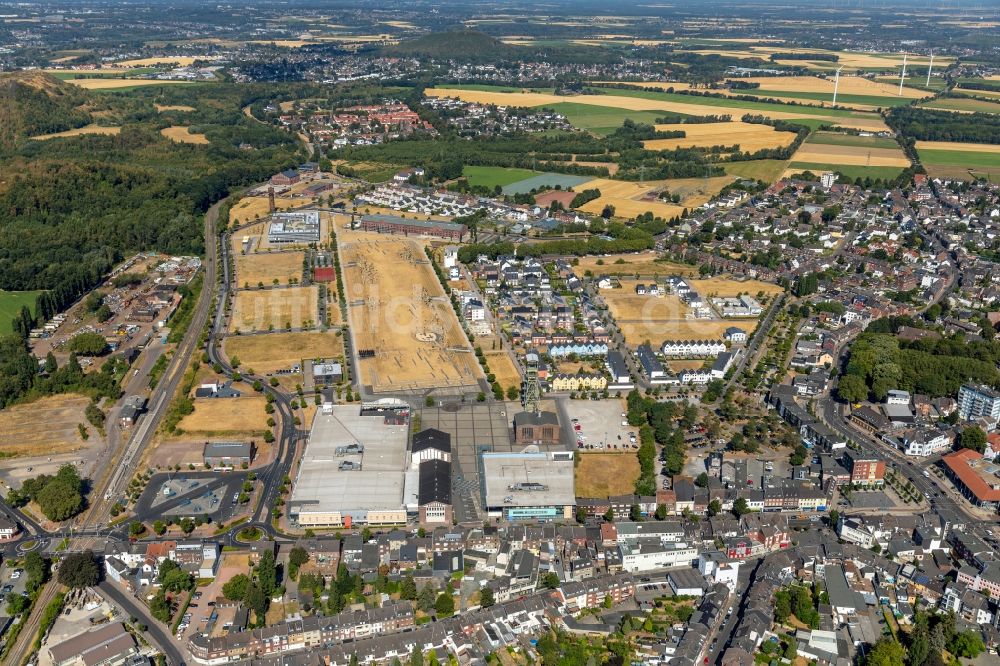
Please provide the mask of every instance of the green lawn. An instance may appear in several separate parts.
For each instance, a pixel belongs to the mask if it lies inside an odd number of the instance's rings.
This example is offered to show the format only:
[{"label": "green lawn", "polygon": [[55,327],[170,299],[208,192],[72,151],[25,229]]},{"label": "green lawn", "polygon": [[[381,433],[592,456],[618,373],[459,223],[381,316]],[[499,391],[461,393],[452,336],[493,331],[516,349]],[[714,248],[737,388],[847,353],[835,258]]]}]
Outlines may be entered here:
[{"label": "green lawn", "polygon": [[[911,99],[892,96],[883,96],[848,94],[840,93],[837,98],[839,103],[850,103],[886,107],[906,105],[912,101]],[[785,98],[828,102],[832,102],[832,94],[817,92],[757,90],[739,91],[745,94],[763,97]]]},{"label": "green lawn", "polygon": [[499,185],[501,187],[530,178],[539,174],[527,169],[481,166],[464,166],[463,175],[468,181],[471,186],[484,186],[491,189]]},{"label": "green lawn", "polygon": [[778,103],[747,101],[721,97],[701,96],[653,91],[622,89],[592,89],[608,95],[656,100],[705,107],[725,107],[746,109],[750,111],[760,111],[800,113],[804,115],[832,116],[837,117],[857,117],[872,116],[872,113],[858,112],[798,105],[794,106]]},{"label": "green lawn", "polygon": [[774,183],[789,164],[783,160],[750,160],[752,161],[730,162],[720,164],[727,174],[745,178],[754,179],[769,183]]},{"label": "green lawn", "polygon": [[621,109],[569,102],[562,102],[544,106],[565,116],[574,127],[589,130],[595,133],[605,135],[609,134],[620,128],[626,119],[630,119],[635,122],[655,124],[656,119],[675,114],[670,114],[665,111],[633,111]]},{"label": "green lawn", "polygon": [[798,162],[792,162],[788,167],[797,171],[804,171],[808,170],[816,174],[827,172],[837,172],[851,179],[869,177],[873,179],[881,179],[886,180],[895,178],[903,171],[903,167],[882,167],[843,165]]},{"label": "green lawn", "polygon": [[931,149],[922,149],[918,151],[921,161],[925,165],[933,165],[956,166],[970,168],[995,168],[1000,167],[1000,146],[992,146],[984,145],[984,152]]},{"label": "green lawn", "polygon": [[810,144],[814,144],[844,146],[856,146],[870,148],[898,148],[899,146],[895,140],[889,138],[872,136],[865,137],[849,134],[844,134],[832,132],[816,132],[805,141]]},{"label": "green lawn", "polygon": [[5,335],[12,332],[11,322],[20,310],[22,306],[27,306],[34,314],[36,296],[43,292],[39,291],[22,291],[16,292],[4,291],[0,291],[0,335]]}]

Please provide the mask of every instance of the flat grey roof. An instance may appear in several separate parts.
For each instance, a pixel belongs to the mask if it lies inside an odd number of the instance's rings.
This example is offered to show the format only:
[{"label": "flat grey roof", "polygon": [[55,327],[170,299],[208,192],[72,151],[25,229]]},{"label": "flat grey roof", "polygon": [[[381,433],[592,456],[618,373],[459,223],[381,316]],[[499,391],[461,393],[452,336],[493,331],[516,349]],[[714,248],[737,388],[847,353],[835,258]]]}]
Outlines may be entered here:
[{"label": "flat grey roof", "polygon": [[[333,512],[366,512],[370,510],[395,510],[404,508],[404,487],[409,458],[407,451],[408,425],[385,425],[384,414],[373,416],[360,416],[360,405],[334,405],[330,414],[317,412],[294,485],[291,502],[298,505],[298,513]],[[363,454],[337,455],[336,448],[359,443],[365,445]],[[361,471],[339,471],[338,465],[345,460],[361,463]]]},{"label": "flat grey roof", "polygon": [[[562,506],[575,504],[574,465],[572,460],[553,460],[549,453],[483,453],[483,475],[485,479],[486,503],[487,507]],[[541,484],[546,489],[532,490],[511,490],[510,485],[529,483]],[[503,502],[506,497],[512,498],[510,502]]]}]

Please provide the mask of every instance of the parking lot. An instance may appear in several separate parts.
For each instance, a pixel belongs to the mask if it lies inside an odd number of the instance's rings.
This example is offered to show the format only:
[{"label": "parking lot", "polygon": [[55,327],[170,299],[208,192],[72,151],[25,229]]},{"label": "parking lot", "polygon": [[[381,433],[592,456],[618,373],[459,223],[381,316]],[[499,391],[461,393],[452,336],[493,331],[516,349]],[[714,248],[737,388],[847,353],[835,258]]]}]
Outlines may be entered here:
[{"label": "parking lot", "polygon": [[229,474],[223,475],[200,472],[195,474],[157,475],[153,477],[141,496],[136,506],[136,515],[145,519],[149,516],[166,517],[177,519],[185,517],[209,516],[214,522],[223,522],[228,520],[239,511],[241,506],[234,501],[239,496],[246,474]]},{"label": "parking lot", "polygon": [[638,428],[624,425],[625,419],[622,415],[625,409],[624,401],[612,400],[599,401],[581,400],[571,400],[562,402],[568,419],[567,427],[573,430],[573,438],[576,448],[590,450],[612,450],[625,448],[638,449],[638,442],[630,440],[630,434],[638,437]]},{"label": "parking lot", "polygon": [[7,598],[15,594],[24,594],[26,587],[26,577],[22,568],[18,567],[11,567],[9,563],[5,563],[0,572],[0,602],[5,608]]},{"label": "parking lot", "polygon": [[223,635],[228,629],[227,625],[232,623],[236,605],[227,604],[221,609],[217,607],[217,603],[222,597],[222,587],[234,576],[241,573],[246,574],[249,570],[249,562],[246,554],[238,553],[223,553],[218,569],[216,578],[207,586],[198,588],[188,607],[187,613],[190,617],[182,621],[178,628],[178,638],[185,640],[196,633],[208,633],[213,636]]}]

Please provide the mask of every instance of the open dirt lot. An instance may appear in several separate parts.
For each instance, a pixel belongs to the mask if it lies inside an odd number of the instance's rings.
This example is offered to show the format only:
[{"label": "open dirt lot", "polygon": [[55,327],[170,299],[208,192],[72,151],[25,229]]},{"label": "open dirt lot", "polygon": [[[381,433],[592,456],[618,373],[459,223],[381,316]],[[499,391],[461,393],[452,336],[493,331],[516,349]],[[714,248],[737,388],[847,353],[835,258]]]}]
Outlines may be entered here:
[{"label": "open dirt lot", "polygon": [[265,397],[254,395],[236,398],[211,398],[195,400],[195,411],[181,420],[178,428],[185,433],[259,433],[266,429]]},{"label": "open dirt lot", "polygon": [[[90,398],[78,395],[68,394],[43,398],[28,404],[13,406],[0,411],[0,450],[3,454],[13,456],[33,456],[61,454],[85,447],[78,430],[78,423],[88,424],[83,414]],[[92,441],[95,435],[91,433]]]},{"label": "open dirt lot", "polygon": [[[465,101],[488,104],[535,107],[569,102],[636,111],[653,111],[660,110],[691,115],[727,115],[739,119],[749,111],[746,107],[735,106],[715,106],[698,104],[698,97],[692,97],[690,103],[637,97],[629,97],[613,95],[583,95],[561,96],[545,93],[521,92],[510,93],[446,88],[435,88],[424,91],[429,96],[458,98]],[[836,125],[879,131],[887,129],[884,123],[879,117],[833,116],[816,115],[792,111],[767,110],[754,112],[776,119],[794,119],[798,118],[827,120]]]},{"label": "open dirt lot", "polygon": [[754,297],[760,292],[769,295],[780,293],[784,290],[778,285],[757,280],[749,280],[741,281],[726,277],[713,277],[715,278],[689,280],[690,284],[704,297],[717,296],[721,297],[734,296],[742,294],[749,294]]},{"label": "open dirt lot", "polygon": [[578,497],[603,498],[616,495],[631,494],[634,490],[635,480],[640,476],[640,466],[636,454],[631,451],[620,453],[598,453],[586,452],[580,454],[580,460],[575,470],[576,493]]},{"label": "open dirt lot", "polygon": [[99,135],[116,135],[120,133],[121,127],[108,127],[96,125],[87,125],[82,127],[55,133],[33,136],[32,139],[41,140],[94,134]]},{"label": "open dirt lot", "polygon": [[633,275],[638,274],[645,275],[668,276],[674,275],[689,276],[698,273],[695,267],[668,261],[657,261],[658,256],[654,251],[635,254],[610,255],[605,257],[589,256],[580,257],[578,263],[575,267],[575,272],[580,278],[589,270],[594,276],[609,275]]},{"label": "open dirt lot", "polygon": [[253,287],[261,282],[265,285],[271,285],[274,279],[278,279],[280,284],[288,284],[291,277],[301,279],[303,261],[305,256],[304,252],[296,252],[255,253],[247,255],[237,253],[235,257],[236,269],[236,284],[241,286],[246,285]]},{"label": "open dirt lot", "polygon": [[717,319],[677,319],[669,320],[661,319],[651,320],[647,322],[630,322],[626,323],[618,322],[618,326],[629,345],[638,345],[647,340],[654,344],[661,343],[667,339],[721,339],[724,331],[731,326],[737,326],[751,332],[756,326],[756,319],[730,319],[725,320]]},{"label": "open dirt lot", "polygon": [[[269,212],[269,204],[268,197],[249,196],[243,198],[234,206],[230,210],[230,219],[245,223],[252,220],[266,217]],[[283,196],[275,196],[275,206],[277,210],[286,210],[298,206],[304,205],[304,200]]]},{"label": "open dirt lot", "polygon": [[882,167],[909,167],[909,161],[900,149],[884,148],[871,148],[856,146],[842,146],[804,143],[796,152],[793,158],[794,162],[818,163],[823,164]]},{"label": "open dirt lot", "polygon": [[521,376],[510,355],[507,351],[487,351],[484,347],[484,354],[490,370],[495,376],[497,382],[505,390],[511,387],[519,388],[521,383]]},{"label": "open dirt lot", "polygon": [[640,295],[635,294],[635,286],[643,281],[621,280],[622,287],[617,289],[602,290],[601,295],[607,304],[616,321],[620,322],[672,319],[683,319],[689,311],[688,307],[684,305],[678,296],[670,294],[660,296]]},{"label": "open dirt lot", "polygon": [[272,373],[278,370],[287,369],[305,359],[338,358],[343,355],[343,338],[336,333],[331,331],[324,333],[277,333],[249,336],[228,336],[224,344],[225,353],[231,358],[235,356],[239,358],[242,367],[251,368],[258,373]]},{"label": "open dirt lot", "polygon": [[351,327],[356,350],[375,350],[375,358],[360,359],[361,382],[376,391],[469,386],[475,384],[482,374],[451,306],[419,243],[411,240],[338,229],[338,242]]},{"label": "open dirt lot", "polygon": [[203,145],[210,143],[208,139],[204,134],[190,133],[188,127],[182,126],[172,126],[162,129],[160,132],[163,136],[175,142]]},{"label": "open dirt lot", "polygon": [[264,331],[288,328],[298,329],[315,325],[318,320],[318,294],[316,285],[306,287],[293,287],[259,290],[243,290],[236,292],[230,324],[230,331]]},{"label": "open dirt lot", "polygon": [[742,151],[751,153],[762,149],[788,146],[795,138],[795,134],[790,132],[777,132],[772,126],[733,121],[735,122],[700,124],[672,124],[656,125],[657,131],[685,131],[685,138],[667,139],[656,139],[643,142],[645,148],[651,150],[673,150],[677,148],[704,147],[739,144]]}]

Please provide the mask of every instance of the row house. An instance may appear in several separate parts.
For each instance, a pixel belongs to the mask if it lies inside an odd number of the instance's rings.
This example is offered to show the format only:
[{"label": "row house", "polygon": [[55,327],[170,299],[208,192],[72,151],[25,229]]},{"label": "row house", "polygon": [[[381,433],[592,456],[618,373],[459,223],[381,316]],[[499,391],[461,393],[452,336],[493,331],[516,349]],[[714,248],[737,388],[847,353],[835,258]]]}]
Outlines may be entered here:
[{"label": "row house", "polygon": [[726,344],[720,340],[666,340],[661,346],[660,350],[663,355],[671,357],[694,357],[717,356],[727,350]]}]

